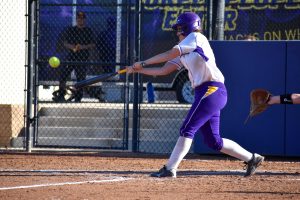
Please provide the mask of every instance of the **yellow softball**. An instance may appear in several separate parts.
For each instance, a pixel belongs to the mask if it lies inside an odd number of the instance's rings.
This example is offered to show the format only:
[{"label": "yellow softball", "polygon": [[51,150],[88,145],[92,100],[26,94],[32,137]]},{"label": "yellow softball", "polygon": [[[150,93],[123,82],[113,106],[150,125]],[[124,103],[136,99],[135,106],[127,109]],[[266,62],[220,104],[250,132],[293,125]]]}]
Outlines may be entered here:
[{"label": "yellow softball", "polygon": [[54,56],[50,58],[49,61],[49,65],[53,68],[57,68],[60,64],[60,62],[59,58],[58,58]]}]

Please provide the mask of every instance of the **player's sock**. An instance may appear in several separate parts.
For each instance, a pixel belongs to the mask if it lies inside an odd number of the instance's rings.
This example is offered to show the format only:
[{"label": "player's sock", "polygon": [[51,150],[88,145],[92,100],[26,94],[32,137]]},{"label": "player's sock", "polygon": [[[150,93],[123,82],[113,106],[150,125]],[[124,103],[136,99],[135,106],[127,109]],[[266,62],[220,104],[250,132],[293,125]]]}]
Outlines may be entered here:
[{"label": "player's sock", "polygon": [[223,147],[220,151],[223,153],[227,154],[234,157],[246,162],[250,161],[252,157],[253,154],[241,147],[240,145],[233,141],[225,138],[221,138],[223,139]]},{"label": "player's sock", "polygon": [[175,171],[178,167],[180,163],[184,157],[188,152],[190,148],[192,143],[192,139],[180,136],[178,139],[176,144],[174,148],[166,166],[166,167],[168,170],[175,169]]}]

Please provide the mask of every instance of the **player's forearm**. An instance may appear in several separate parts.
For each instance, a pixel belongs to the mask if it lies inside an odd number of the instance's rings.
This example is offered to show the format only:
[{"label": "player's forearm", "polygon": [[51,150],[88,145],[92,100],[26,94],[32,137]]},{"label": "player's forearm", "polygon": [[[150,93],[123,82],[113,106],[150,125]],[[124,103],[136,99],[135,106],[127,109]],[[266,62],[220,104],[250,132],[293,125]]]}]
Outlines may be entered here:
[{"label": "player's forearm", "polygon": [[[276,96],[271,96],[269,101],[268,102],[269,105],[276,104],[287,104],[283,101],[285,100],[280,100],[285,98],[280,96],[284,96],[282,95],[278,95]],[[298,94],[294,93],[293,95],[292,93],[290,97],[293,104],[300,104],[300,94]]]},{"label": "player's forearm", "polygon": [[292,94],[293,103],[296,104],[300,104],[300,94]]},{"label": "player's forearm", "polygon": [[276,104],[280,104],[280,96],[271,96],[268,102],[269,105]]},{"label": "player's forearm", "polygon": [[179,56],[180,56],[180,52],[177,48],[173,48],[170,50],[165,52],[152,57],[144,61],[146,65],[156,64],[161,63],[172,60],[173,59]]},{"label": "player's forearm", "polygon": [[143,69],[138,71],[138,73],[141,73],[145,75],[158,76],[168,75],[166,74],[168,73],[160,68],[143,68]]},{"label": "player's forearm", "polygon": [[163,67],[159,68],[155,67],[157,68],[143,68],[137,72],[147,75],[158,76],[160,76],[167,75],[177,70],[177,66],[172,63],[168,62],[166,63],[165,63]]}]

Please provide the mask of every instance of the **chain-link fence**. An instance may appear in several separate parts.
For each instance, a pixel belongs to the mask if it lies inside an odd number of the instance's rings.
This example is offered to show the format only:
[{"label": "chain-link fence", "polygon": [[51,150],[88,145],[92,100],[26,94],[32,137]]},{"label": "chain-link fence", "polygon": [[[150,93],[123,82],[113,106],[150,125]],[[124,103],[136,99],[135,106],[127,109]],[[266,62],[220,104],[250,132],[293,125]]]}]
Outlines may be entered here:
[{"label": "chain-link fence", "polygon": [[[128,119],[125,115],[126,101],[130,97],[126,97],[126,75],[120,75],[85,88],[76,90],[69,90],[75,83],[102,74],[115,72],[124,66],[128,55],[126,51],[128,44],[128,38],[121,29],[129,29],[127,21],[128,15],[127,4],[122,5],[115,1],[103,1],[92,4],[86,2],[74,4],[69,1],[62,2],[40,1],[38,5],[37,14],[38,49],[37,60],[36,95],[38,100],[36,105],[37,125],[33,136],[34,140],[34,146],[39,147],[69,148],[128,149]],[[48,63],[49,58],[54,56],[60,59],[60,65],[54,69]]]}]

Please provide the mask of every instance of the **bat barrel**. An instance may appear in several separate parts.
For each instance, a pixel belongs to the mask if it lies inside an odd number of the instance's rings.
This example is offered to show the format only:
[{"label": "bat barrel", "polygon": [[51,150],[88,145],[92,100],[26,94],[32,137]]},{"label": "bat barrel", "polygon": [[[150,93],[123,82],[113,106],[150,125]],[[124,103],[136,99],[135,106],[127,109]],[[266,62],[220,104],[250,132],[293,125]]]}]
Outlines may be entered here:
[{"label": "bat barrel", "polygon": [[89,79],[84,80],[79,82],[74,85],[75,88],[78,89],[89,86],[90,85],[100,82],[114,76],[118,74],[126,73],[126,69],[122,69],[124,70],[119,70],[119,71],[107,74],[103,74]]}]

